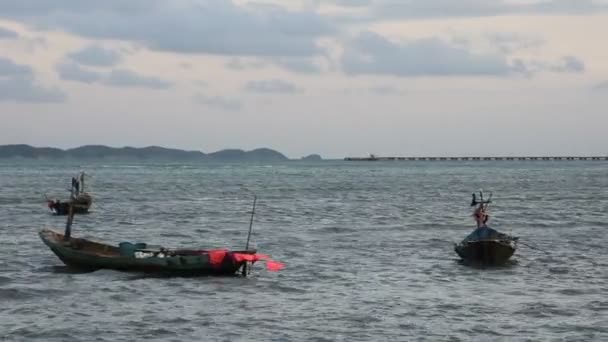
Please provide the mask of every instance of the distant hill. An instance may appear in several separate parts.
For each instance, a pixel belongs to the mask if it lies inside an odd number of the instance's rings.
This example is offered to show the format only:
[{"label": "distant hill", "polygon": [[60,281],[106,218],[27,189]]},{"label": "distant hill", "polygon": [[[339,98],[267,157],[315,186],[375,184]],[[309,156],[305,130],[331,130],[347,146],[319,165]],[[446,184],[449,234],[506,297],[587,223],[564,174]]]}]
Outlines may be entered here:
[{"label": "distant hill", "polygon": [[19,145],[6,145],[0,146],[0,158],[22,157],[23,158],[61,158],[65,156],[65,151],[55,148],[50,148],[46,147],[40,148],[33,147],[28,145],[21,144]]},{"label": "distant hill", "polygon": [[154,146],[139,148],[128,147],[116,148],[98,145],[89,145],[66,150],[65,152],[67,156],[77,159],[90,159],[119,158],[142,159],[182,160],[192,160],[201,159],[205,157],[204,153],[197,151],[186,151],[175,149],[171,149]]},{"label": "distant hill", "polygon": [[19,145],[0,145],[0,159],[5,158],[48,159],[61,159],[65,158],[78,159],[130,159],[153,160],[193,160],[226,161],[285,161],[289,159],[279,152],[266,148],[262,148],[249,151],[245,151],[238,149],[227,149],[208,154],[198,151],[189,151],[152,146],[143,148],[125,147],[118,148],[99,145],[88,145],[64,150],[56,148],[42,147],[35,147],[28,145],[21,144]]},{"label": "distant hill", "polygon": [[301,158],[301,160],[306,161],[321,161],[323,160],[321,156],[317,154],[312,154]]},{"label": "distant hill", "polygon": [[261,148],[250,151],[245,151],[238,149],[227,149],[212,153],[208,154],[207,157],[212,160],[231,161],[247,160],[250,161],[285,161],[289,159],[284,155],[279,152],[266,148]]}]

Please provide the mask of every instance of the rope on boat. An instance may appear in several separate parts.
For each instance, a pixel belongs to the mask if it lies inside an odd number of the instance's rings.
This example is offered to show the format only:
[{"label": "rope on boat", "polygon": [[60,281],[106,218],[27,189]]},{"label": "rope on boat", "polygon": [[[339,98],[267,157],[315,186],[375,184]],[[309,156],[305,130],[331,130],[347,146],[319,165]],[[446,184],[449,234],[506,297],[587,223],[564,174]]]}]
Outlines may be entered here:
[{"label": "rope on boat", "polygon": [[527,244],[523,242],[519,241],[518,243],[528,247],[535,250],[538,250],[547,254],[549,255],[551,254],[547,251],[543,249]]}]

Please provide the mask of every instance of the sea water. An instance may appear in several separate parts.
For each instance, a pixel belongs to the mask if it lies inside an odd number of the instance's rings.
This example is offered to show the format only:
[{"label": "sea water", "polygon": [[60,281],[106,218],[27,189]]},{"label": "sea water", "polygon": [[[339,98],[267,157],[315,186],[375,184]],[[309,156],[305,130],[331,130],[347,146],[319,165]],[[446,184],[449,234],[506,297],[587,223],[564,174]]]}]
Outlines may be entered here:
[{"label": "sea water", "polygon": [[[347,162],[343,161],[259,163],[191,163],[54,161],[0,161],[0,340],[15,341],[519,341],[608,341],[608,162],[602,161]],[[67,199],[70,178],[82,170],[86,172],[85,189],[95,197],[90,214],[75,216],[72,235],[117,244],[124,241],[174,247],[225,248],[244,249],[254,193],[258,198],[253,227],[252,246],[287,265],[278,273],[267,272],[261,263],[254,265],[251,277],[195,278],[162,278],[105,270],[87,273],[71,272],[40,240],[36,232],[45,227],[63,231],[65,218],[50,215],[44,197]],[[520,237],[522,243],[506,267],[479,269],[460,264],[452,247],[474,228],[469,205],[472,191],[493,192],[489,224],[497,230]]]}]

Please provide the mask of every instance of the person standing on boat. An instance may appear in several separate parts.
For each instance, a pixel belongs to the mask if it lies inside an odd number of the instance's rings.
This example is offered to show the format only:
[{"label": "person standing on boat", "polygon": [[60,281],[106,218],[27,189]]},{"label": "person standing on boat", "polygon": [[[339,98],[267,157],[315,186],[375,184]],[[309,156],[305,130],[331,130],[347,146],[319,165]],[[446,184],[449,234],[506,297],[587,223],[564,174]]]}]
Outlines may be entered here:
[{"label": "person standing on boat", "polygon": [[75,197],[79,194],[80,184],[79,180],[75,177],[72,177],[72,182],[71,197]]},{"label": "person standing on boat", "polygon": [[489,216],[486,211],[486,209],[484,205],[484,203],[479,203],[478,207],[475,210],[473,216],[476,222],[478,228],[488,227],[485,225],[489,218]]},{"label": "person standing on boat", "polygon": [[486,224],[490,216],[487,214],[487,204],[489,201],[483,201],[483,196],[481,193],[481,201],[478,202],[476,197],[473,192],[471,206],[477,206],[472,216],[473,216],[476,222],[478,228],[483,228],[487,227]]}]

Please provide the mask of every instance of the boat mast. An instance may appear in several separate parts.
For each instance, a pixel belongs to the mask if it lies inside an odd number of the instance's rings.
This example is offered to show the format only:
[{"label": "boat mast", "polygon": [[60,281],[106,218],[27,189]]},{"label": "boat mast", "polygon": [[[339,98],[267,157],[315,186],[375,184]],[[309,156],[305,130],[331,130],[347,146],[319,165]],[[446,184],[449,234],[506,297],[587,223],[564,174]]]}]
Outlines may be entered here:
[{"label": "boat mast", "polygon": [[67,222],[66,225],[64,235],[64,241],[69,241],[71,237],[71,229],[73,221],[74,215],[73,206],[71,202],[69,205]]},{"label": "boat mast", "polygon": [[254,198],[252,210],[250,220],[250,222],[246,246],[245,250],[249,250],[249,246],[252,229],[252,227],[255,211],[257,197],[254,193]]},{"label": "boat mast", "polygon": [[[251,213],[250,222],[247,240],[246,242],[246,246],[245,250],[248,251],[249,249],[249,245],[252,231],[252,227],[255,211],[256,204],[257,200],[257,197],[254,193],[254,199]],[[247,263],[246,261],[243,265],[242,270],[242,276],[246,277],[247,275]]]}]

